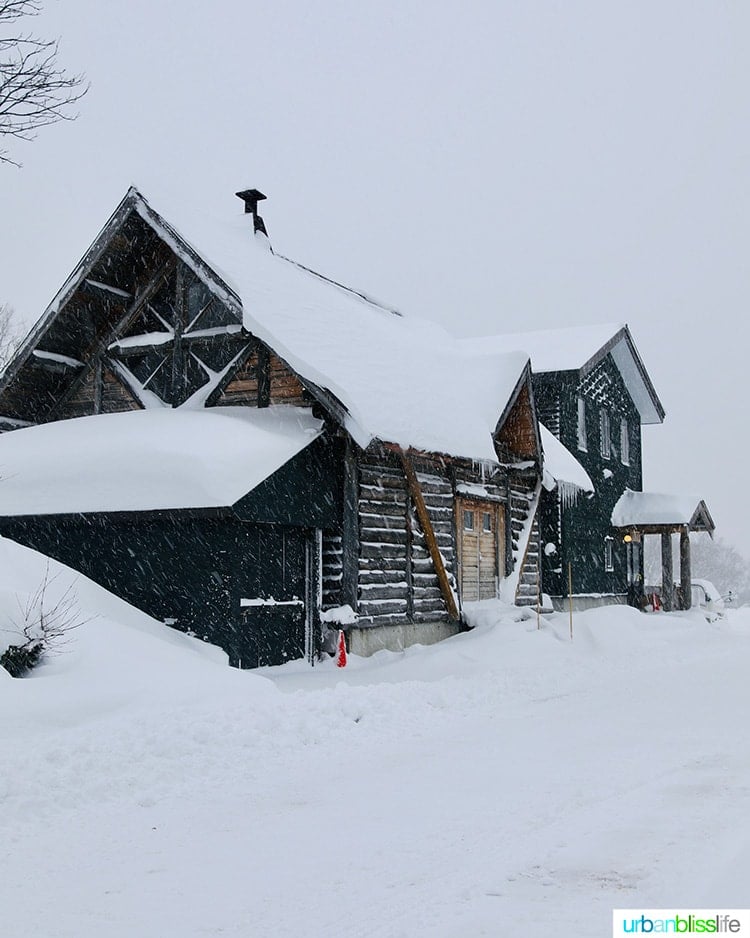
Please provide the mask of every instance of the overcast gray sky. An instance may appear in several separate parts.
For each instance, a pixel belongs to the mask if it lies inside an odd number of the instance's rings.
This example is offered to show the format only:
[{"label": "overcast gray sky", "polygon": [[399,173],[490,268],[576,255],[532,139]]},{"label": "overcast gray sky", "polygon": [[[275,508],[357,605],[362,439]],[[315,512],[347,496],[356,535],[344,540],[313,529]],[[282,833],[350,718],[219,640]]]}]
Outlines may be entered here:
[{"label": "overcast gray sky", "polygon": [[163,0],[46,0],[46,11],[32,25],[36,32],[62,38],[60,58],[71,70],[85,70],[92,84],[76,122],[47,129],[32,143],[13,146],[24,168],[0,167],[0,296],[29,321],[38,317],[132,181],[148,192],[166,185],[189,201],[193,189],[212,190],[219,210],[235,211],[233,191],[255,185],[269,196],[263,212],[273,243],[286,254],[462,334],[627,320],[668,413],[664,426],[645,429],[645,487],[703,495],[722,535],[749,553],[750,488],[739,479],[746,464],[750,215],[750,4],[717,0],[450,2],[282,2]]}]

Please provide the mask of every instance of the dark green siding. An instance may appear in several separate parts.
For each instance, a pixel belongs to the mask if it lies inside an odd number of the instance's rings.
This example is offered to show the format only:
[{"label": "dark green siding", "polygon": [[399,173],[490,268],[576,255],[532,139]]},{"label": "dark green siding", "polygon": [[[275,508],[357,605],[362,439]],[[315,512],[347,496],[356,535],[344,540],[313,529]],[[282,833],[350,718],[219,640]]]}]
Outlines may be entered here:
[{"label": "dark green siding", "polygon": [[[583,378],[576,372],[564,372],[534,376],[535,392],[541,419],[554,431],[555,418],[559,428],[556,434],[587,471],[595,487],[595,495],[589,498],[580,495],[574,504],[562,504],[558,492],[543,494],[541,514],[542,547],[549,544],[556,547],[555,553],[544,553],[543,579],[545,591],[553,595],[567,595],[567,563],[571,562],[574,594],[624,594],[627,590],[625,546],[619,533],[612,529],[610,521],[613,507],[626,488],[642,489],[641,437],[640,418],[612,357],[608,356]],[[608,459],[601,453],[600,410],[605,407],[610,417],[611,452]],[[587,452],[578,448],[578,396],[586,401],[586,424]],[[627,418],[630,444],[629,465],[621,463],[620,420]],[[614,571],[605,571],[605,540],[608,536],[613,538]]]},{"label": "dark green siding", "polygon": [[[340,524],[340,495],[336,462],[323,445],[312,444],[240,503],[243,518],[230,509],[199,512],[185,510],[0,518],[0,533],[72,567],[157,619],[225,648],[232,664],[247,666],[278,663],[305,654],[305,603],[314,620],[318,612],[311,584],[318,574],[315,528]],[[242,599],[272,599],[287,605],[241,608]]]},{"label": "dark green siding", "polygon": [[322,528],[337,527],[341,524],[343,480],[343,442],[324,435],[316,440],[233,506],[234,512],[241,520]]}]

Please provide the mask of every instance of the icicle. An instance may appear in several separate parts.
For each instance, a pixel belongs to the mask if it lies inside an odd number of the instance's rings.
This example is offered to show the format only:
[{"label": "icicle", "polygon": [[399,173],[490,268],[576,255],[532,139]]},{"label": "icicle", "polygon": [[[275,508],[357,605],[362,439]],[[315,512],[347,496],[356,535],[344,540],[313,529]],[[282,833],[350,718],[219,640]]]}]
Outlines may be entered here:
[{"label": "icicle", "polygon": [[576,504],[581,493],[581,489],[577,486],[563,480],[558,480],[558,489],[560,496],[561,503],[564,508],[568,508],[572,507]]}]

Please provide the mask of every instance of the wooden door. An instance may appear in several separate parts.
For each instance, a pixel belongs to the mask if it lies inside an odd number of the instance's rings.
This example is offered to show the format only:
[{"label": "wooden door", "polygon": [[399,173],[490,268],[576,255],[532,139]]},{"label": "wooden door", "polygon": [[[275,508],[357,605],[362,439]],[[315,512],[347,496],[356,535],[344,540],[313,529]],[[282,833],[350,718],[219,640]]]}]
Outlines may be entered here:
[{"label": "wooden door", "polygon": [[495,502],[486,502],[473,499],[458,499],[457,504],[457,526],[459,555],[461,598],[465,603],[497,597],[499,578],[504,572],[505,516],[503,506]]}]

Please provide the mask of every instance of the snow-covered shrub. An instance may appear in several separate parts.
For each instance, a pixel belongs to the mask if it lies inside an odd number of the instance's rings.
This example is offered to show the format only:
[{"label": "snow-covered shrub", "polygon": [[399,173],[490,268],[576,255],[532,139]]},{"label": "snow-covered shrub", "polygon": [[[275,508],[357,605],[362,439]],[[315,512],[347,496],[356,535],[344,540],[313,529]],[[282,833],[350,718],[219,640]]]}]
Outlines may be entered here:
[{"label": "snow-covered shrub", "polygon": [[3,630],[7,639],[1,642],[0,664],[12,677],[22,677],[40,663],[46,653],[65,644],[71,631],[88,621],[82,617],[72,582],[62,592],[54,587],[57,576],[50,576],[49,563],[47,563],[43,579],[35,591],[27,596],[26,600],[16,597],[17,613],[8,616],[11,625]]},{"label": "snow-covered shrub", "polygon": [[0,657],[0,665],[13,677],[22,677],[40,662],[44,647],[40,641],[32,644],[16,645],[9,645]]}]

